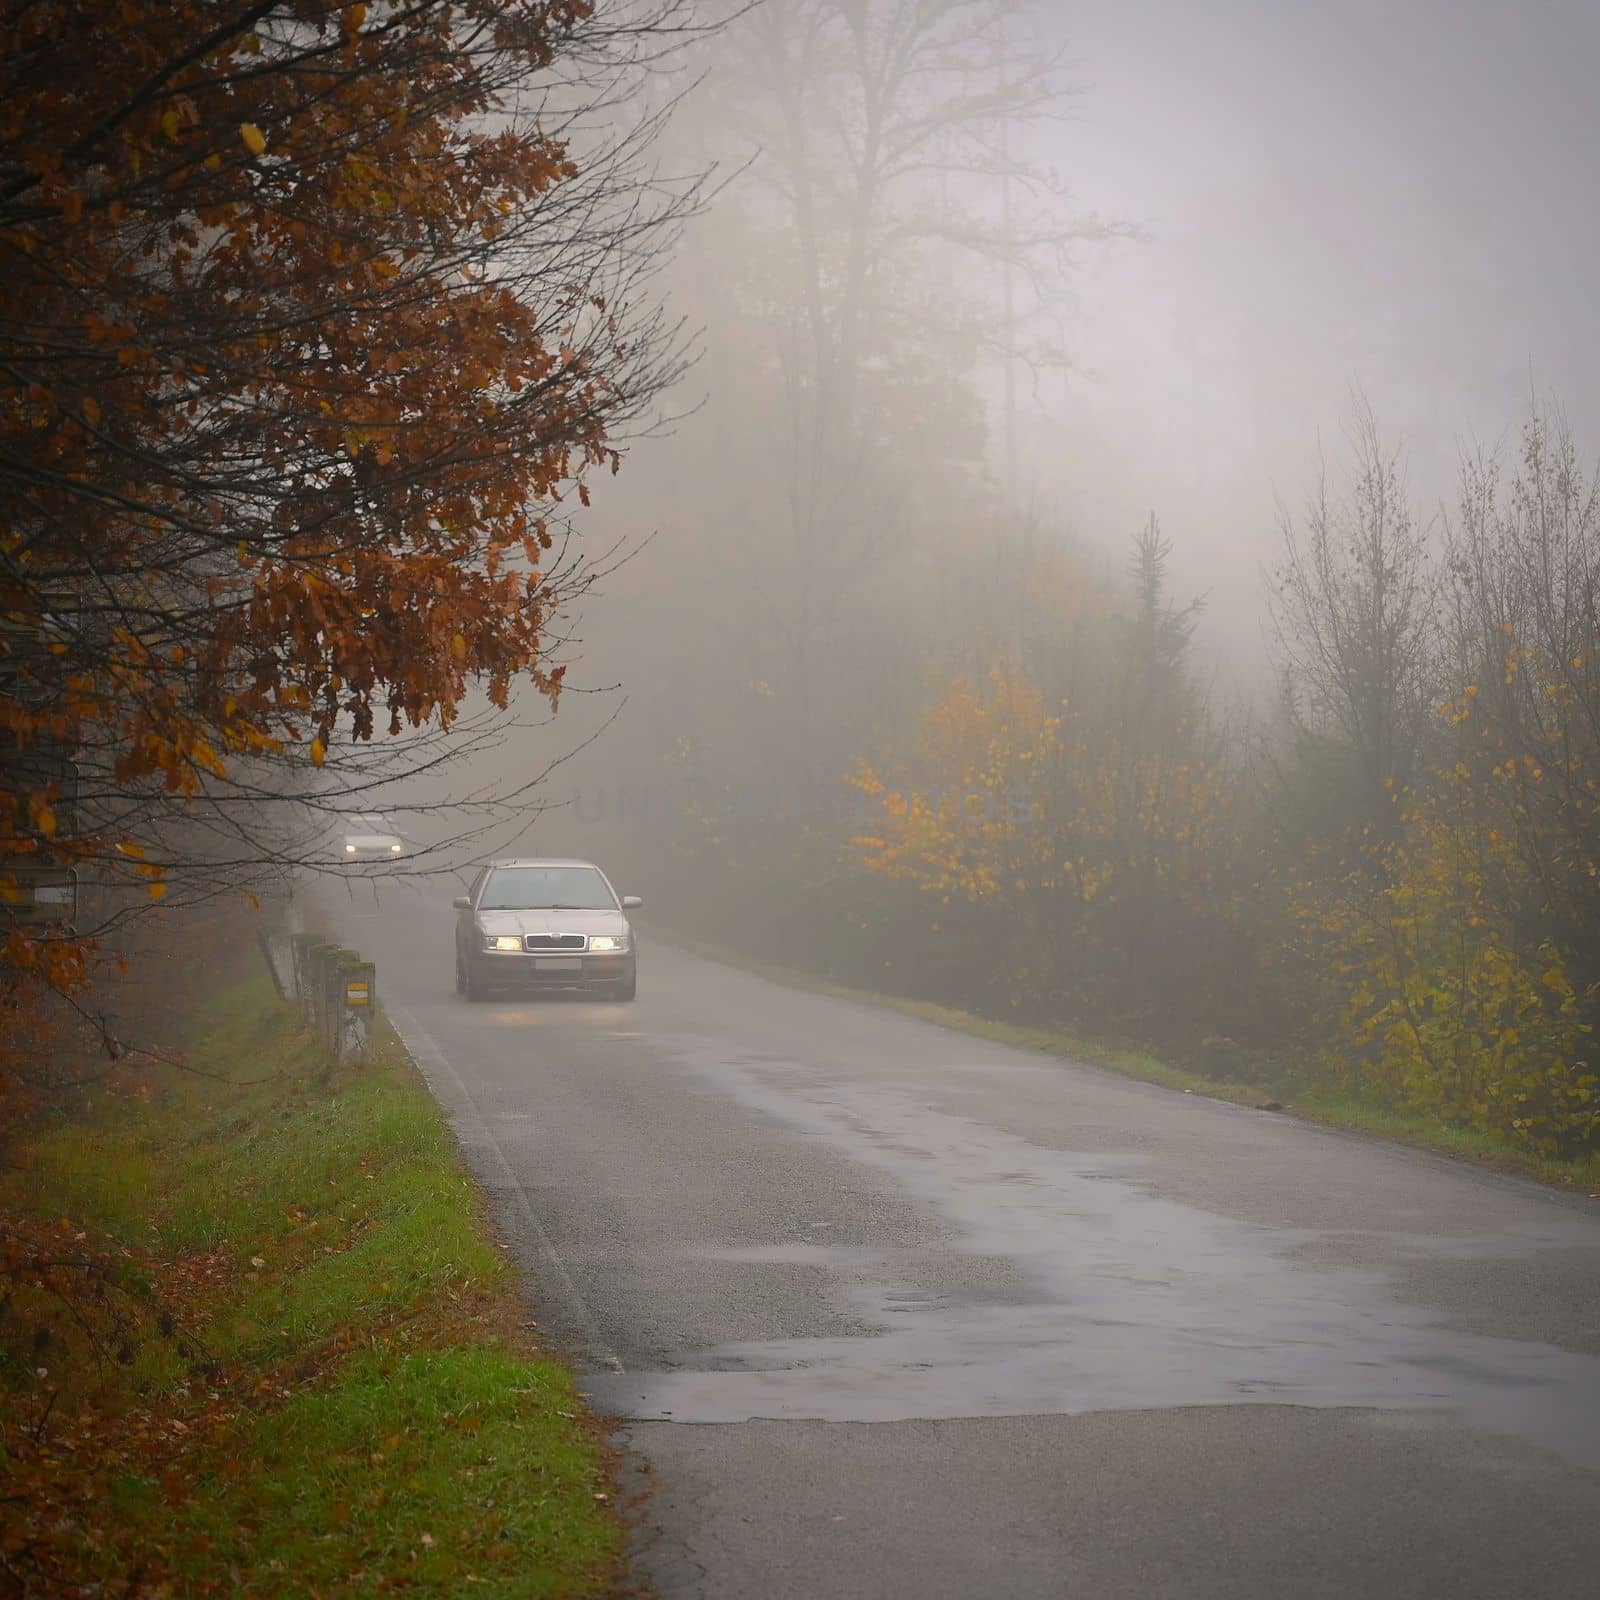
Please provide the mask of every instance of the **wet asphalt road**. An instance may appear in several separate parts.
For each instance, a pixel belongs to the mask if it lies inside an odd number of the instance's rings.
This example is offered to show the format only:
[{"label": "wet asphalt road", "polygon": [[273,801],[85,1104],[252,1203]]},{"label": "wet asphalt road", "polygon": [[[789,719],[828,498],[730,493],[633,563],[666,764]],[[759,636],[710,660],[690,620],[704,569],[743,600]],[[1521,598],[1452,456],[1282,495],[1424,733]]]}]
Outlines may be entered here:
[{"label": "wet asphalt road", "polygon": [[543,1330],[571,1353],[598,1408],[618,1418],[632,1473],[652,1490],[639,1512],[638,1563],[663,1600],[1245,1597],[1576,1597],[1600,1593],[1600,1204],[1268,1114],[1154,1088],[855,1004],[807,994],[646,943],[637,1004],[510,1000],[470,1006],[453,996],[446,892],[390,888],[342,927],[378,964],[379,993],[445,1106],[527,1272]]}]

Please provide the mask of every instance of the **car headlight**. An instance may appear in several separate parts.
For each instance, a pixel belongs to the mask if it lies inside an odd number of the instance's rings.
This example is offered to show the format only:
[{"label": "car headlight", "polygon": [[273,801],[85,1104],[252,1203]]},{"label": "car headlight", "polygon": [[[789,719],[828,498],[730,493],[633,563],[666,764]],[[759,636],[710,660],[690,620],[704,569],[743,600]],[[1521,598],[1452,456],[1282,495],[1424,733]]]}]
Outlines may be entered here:
[{"label": "car headlight", "polygon": [[346,843],[344,847],[345,853],[352,854],[356,852],[356,846],[351,843]]},{"label": "car headlight", "polygon": [[520,951],[523,947],[521,937],[516,935],[485,935],[485,942],[486,948],[499,951]]},{"label": "car headlight", "polygon": [[626,936],[612,935],[591,935],[588,940],[588,949],[593,952],[618,952],[626,949]]},{"label": "car headlight", "polygon": [[402,852],[402,845],[399,843],[394,843],[389,847],[391,852],[397,854]]}]

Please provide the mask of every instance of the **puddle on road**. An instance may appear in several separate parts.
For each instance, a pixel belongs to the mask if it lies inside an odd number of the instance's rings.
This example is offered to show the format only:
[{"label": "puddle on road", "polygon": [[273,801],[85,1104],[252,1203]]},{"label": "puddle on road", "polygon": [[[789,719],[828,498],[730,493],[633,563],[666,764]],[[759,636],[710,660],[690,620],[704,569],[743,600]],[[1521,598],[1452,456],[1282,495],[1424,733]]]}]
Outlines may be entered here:
[{"label": "puddle on road", "polygon": [[[715,1093],[733,1098],[892,1178],[907,1199],[944,1219],[959,1236],[944,1254],[919,1252],[916,1283],[899,1270],[874,1283],[871,1249],[831,1249],[822,1236],[739,1255],[806,1260],[835,1270],[837,1299],[879,1335],[724,1343],[691,1354],[688,1368],[587,1377],[596,1404],[616,1417],[705,1423],[774,1418],[867,1421],[1047,1414],[1248,1402],[1321,1406],[1452,1409],[1487,1430],[1520,1436],[1589,1465],[1600,1465],[1600,1360],[1545,1345],[1464,1333],[1440,1325],[1437,1314],[1393,1299],[1387,1273],[1308,1266],[1303,1259],[1320,1232],[1239,1222],[1155,1194],[1146,1157],[1054,1150],[921,1104],[910,1092],[827,1075],[800,1062],[729,1055],[713,1040],[672,1040],[681,1064]],[[960,1268],[975,1255],[1010,1262],[1022,1293],[975,1297]],[[1554,1216],[1539,1245],[1595,1245],[1593,1225]],[[1458,1253],[1472,1245],[1409,1236],[1402,1248]],[[1506,1253],[1500,1241],[1476,1246],[1484,1254]]]}]

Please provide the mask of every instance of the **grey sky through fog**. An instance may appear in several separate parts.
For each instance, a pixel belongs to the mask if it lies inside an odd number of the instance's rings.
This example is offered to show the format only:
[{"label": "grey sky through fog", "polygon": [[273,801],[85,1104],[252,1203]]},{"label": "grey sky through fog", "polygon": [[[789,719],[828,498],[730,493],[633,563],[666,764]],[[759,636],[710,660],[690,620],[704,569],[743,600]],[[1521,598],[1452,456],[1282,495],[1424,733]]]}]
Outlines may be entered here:
[{"label": "grey sky through fog", "polygon": [[1081,205],[1146,225],[1146,242],[1086,251],[1068,336],[1084,370],[1067,383],[1047,377],[1022,454],[1024,483],[1098,539],[1115,538],[1153,505],[1180,546],[1179,576],[1212,592],[1213,634],[1236,623],[1257,640],[1256,569],[1273,551],[1274,493],[1296,506],[1315,472],[1319,438],[1334,459],[1352,384],[1365,390],[1385,428],[1408,441],[1412,482],[1424,502],[1450,492],[1450,469],[1463,442],[1493,442],[1514,427],[1531,385],[1559,399],[1588,451],[1600,449],[1600,212],[1593,199],[1600,168],[1600,5],[1536,0],[1530,4],[1272,0],[1126,0],[1126,4],[1061,8],[1060,25],[1082,93],[1074,122],[1059,133],[1060,171]]}]

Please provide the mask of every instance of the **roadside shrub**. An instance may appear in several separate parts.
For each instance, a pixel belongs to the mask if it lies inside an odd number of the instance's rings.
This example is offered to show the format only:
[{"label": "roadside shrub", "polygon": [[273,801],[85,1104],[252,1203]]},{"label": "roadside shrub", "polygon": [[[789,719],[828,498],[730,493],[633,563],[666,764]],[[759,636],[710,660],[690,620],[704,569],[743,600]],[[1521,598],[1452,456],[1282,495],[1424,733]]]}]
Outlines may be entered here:
[{"label": "roadside shrub", "polygon": [[1585,997],[1572,983],[1565,954],[1553,940],[1522,937],[1506,908],[1527,898],[1520,860],[1497,832],[1435,801],[1410,809],[1395,841],[1371,853],[1341,884],[1321,886],[1319,904],[1302,908],[1323,944],[1339,1048],[1359,1076],[1395,1104],[1466,1127],[1499,1134],[1539,1155],[1577,1155],[1600,1144],[1600,1085]]}]

